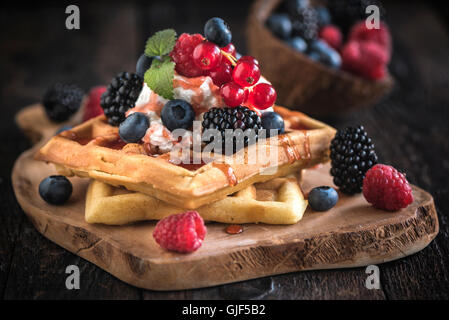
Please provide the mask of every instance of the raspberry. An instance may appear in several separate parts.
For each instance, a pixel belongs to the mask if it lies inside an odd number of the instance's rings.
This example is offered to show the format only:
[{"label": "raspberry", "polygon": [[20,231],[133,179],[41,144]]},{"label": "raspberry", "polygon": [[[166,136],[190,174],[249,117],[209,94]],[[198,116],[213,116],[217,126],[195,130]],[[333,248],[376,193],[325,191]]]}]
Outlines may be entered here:
[{"label": "raspberry", "polygon": [[375,80],[383,78],[386,73],[386,67],[389,59],[388,54],[384,48],[375,42],[369,41],[357,42],[359,41],[349,41],[342,49],[342,53],[343,69],[347,70],[369,79]]},{"label": "raspberry", "polygon": [[327,43],[332,47],[337,50],[341,47],[342,43],[342,34],[339,28],[333,25],[327,25],[322,28],[319,33],[319,37]]},{"label": "raspberry", "polygon": [[196,46],[203,41],[203,37],[199,34],[195,34],[191,35],[186,33],[182,33],[178,39],[170,55],[172,59],[176,64],[175,69],[179,74],[188,77],[195,77],[203,75],[203,70],[193,62],[193,52]]},{"label": "raspberry", "polygon": [[153,232],[153,236],[156,242],[163,248],[167,250],[180,252],[181,253],[187,253],[195,251],[201,246],[207,231],[202,218],[196,211],[188,211],[183,213],[171,215],[159,221],[156,226]]},{"label": "raspberry", "polygon": [[363,182],[363,195],[367,201],[377,208],[389,211],[396,211],[407,206],[413,202],[412,190],[404,175],[391,166],[381,164],[377,164],[369,170],[367,172]]},{"label": "raspberry", "polygon": [[83,121],[86,121],[90,119],[98,116],[104,113],[102,108],[101,107],[100,102],[102,94],[108,89],[104,86],[98,86],[93,88],[92,88],[89,94],[88,102],[85,108],[83,116]]},{"label": "raspberry", "polygon": [[348,37],[348,41],[357,41],[359,42],[372,41],[380,45],[385,49],[388,54],[389,58],[391,54],[391,36],[388,27],[385,23],[380,23],[380,29],[368,29],[366,26],[365,21],[361,21],[354,25],[351,29],[350,33]]}]

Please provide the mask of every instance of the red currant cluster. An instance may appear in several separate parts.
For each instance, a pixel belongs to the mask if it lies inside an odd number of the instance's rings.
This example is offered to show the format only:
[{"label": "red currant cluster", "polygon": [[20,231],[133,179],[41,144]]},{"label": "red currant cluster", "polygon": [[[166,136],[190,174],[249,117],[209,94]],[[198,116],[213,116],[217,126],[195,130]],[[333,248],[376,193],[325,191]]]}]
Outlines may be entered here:
[{"label": "red currant cluster", "polygon": [[257,84],[260,78],[259,62],[253,57],[249,56],[244,56],[237,60],[236,57],[236,50],[233,44],[231,43],[221,49],[215,44],[206,40],[198,44],[193,51],[192,55],[194,64],[203,70],[205,74],[211,77],[215,85],[219,86],[221,95],[226,105],[230,107],[236,107],[241,105],[245,105],[262,110],[271,107],[275,102],[277,95],[275,90],[269,83],[261,83]]}]

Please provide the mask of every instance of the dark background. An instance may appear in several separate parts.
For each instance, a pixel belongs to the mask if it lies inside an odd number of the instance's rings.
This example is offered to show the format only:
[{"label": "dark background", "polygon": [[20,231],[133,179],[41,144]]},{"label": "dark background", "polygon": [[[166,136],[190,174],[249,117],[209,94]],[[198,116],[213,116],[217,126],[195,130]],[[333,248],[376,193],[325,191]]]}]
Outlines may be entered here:
[{"label": "dark background", "polygon": [[[349,125],[363,124],[375,142],[380,160],[406,172],[409,181],[429,191],[434,197],[439,216],[440,233],[428,247],[413,256],[380,265],[381,290],[367,290],[364,285],[366,275],[363,268],[301,272],[265,278],[211,288],[173,292],[158,292],[142,290],[123,283],[97,267],[49,241],[36,231],[16,202],[11,185],[11,169],[16,158],[31,145],[16,126],[13,119],[16,112],[25,106],[40,100],[47,86],[55,81],[74,82],[87,90],[92,86],[106,83],[121,70],[134,71],[136,61],[143,50],[145,41],[152,33],[163,28],[172,27],[180,32],[201,32],[205,21],[212,16],[221,16],[230,24],[237,50],[246,54],[244,33],[245,21],[251,1],[166,1],[88,1],[68,2],[2,3],[0,14],[0,297],[5,299],[106,298],[159,299],[327,299],[331,298],[364,299],[440,299],[449,297],[449,221],[449,125],[449,56],[448,7],[443,2],[385,1],[394,41],[394,54],[390,69],[397,82],[394,91],[380,103],[370,109],[360,110],[347,116],[322,119],[339,128]],[[81,30],[65,30],[65,6],[78,3],[81,13]],[[81,272],[81,289],[70,291],[65,288],[65,267],[71,264],[79,265]]]}]

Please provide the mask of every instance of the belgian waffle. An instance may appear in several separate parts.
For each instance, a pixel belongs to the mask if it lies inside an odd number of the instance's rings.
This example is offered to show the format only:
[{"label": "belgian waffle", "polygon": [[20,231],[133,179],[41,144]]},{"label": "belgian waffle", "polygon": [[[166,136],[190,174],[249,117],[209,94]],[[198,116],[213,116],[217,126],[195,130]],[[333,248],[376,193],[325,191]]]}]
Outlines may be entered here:
[{"label": "belgian waffle", "polygon": [[[204,220],[225,223],[239,223],[293,224],[299,221],[302,217],[307,205],[296,178],[292,176],[283,178],[276,178],[264,183],[257,183],[228,196],[224,199],[200,207],[195,210],[202,216]],[[169,215],[182,212],[186,210],[164,202],[154,197],[140,193],[114,187],[96,180],[92,180],[89,186],[86,198],[85,220],[89,223],[99,223],[113,225],[121,225],[146,220],[159,220]]]},{"label": "belgian waffle", "polygon": [[[168,157],[161,156],[157,157],[147,155],[142,145],[136,144],[126,145],[119,140],[118,128],[108,125],[104,116],[97,117],[59,135],[54,137],[37,152],[36,159],[54,163],[61,173],[68,176],[75,175],[91,178],[118,187],[124,187],[129,190],[144,193],[179,207],[193,209],[222,199],[255,183],[262,182],[287,175],[328,160],[330,142],[335,133],[334,129],[299,112],[294,112],[282,107],[275,107],[275,111],[283,116],[287,133],[267,139],[262,146],[264,152],[272,152],[278,156],[264,163],[236,163],[231,156],[215,155],[210,163],[197,165],[179,165],[171,163]],[[257,146],[252,145],[244,149],[244,156]]]}]

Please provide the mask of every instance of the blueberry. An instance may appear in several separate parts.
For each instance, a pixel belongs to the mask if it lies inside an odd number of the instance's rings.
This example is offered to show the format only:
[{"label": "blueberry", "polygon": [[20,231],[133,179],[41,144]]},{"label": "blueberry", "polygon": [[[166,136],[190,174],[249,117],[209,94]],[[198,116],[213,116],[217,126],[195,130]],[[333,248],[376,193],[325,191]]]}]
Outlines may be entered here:
[{"label": "blueberry", "polygon": [[179,99],[175,99],[167,102],[164,106],[162,110],[161,115],[162,123],[171,131],[179,128],[186,129],[190,128],[192,126],[195,115],[194,110],[190,104],[184,100]]},{"label": "blueberry", "polygon": [[262,128],[267,130],[266,134],[267,138],[271,136],[270,131],[270,129],[274,129],[278,130],[277,134],[284,134],[285,132],[284,121],[282,117],[282,116],[275,112],[266,112],[262,114],[261,120],[262,124]]},{"label": "blueberry", "polygon": [[39,186],[39,193],[43,200],[50,204],[57,205],[65,203],[70,197],[72,193],[73,188],[71,183],[66,177],[59,175],[52,175],[42,180]]},{"label": "blueberry", "polygon": [[297,15],[298,12],[310,6],[310,1],[308,0],[287,0],[286,2],[286,6],[289,13],[293,16]]},{"label": "blueberry", "polygon": [[152,62],[154,58],[153,57],[149,57],[144,54],[142,54],[139,58],[136,65],[136,74],[143,78],[145,73],[151,66]]},{"label": "blueberry", "polygon": [[[314,60],[318,57],[318,61],[319,61],[328,66],[334,68],[339,68],[341,65],[341,57],[339,53],[331,47],[323,40],[314,40],[309,46],[309,57]],[[313,54],[313,58],[311,57]]]},{"label": "blueberry", "polygon": [[306,52],[307,48],[307,44],[306,42],[303,38],[299,37],[296,37],[289,39],[287,42],[293,49],[299,52]]},{"label": "blueberry", "polygon": [[277,36],[282,39],[287,39],[290,37],[292,30],[292,24],[290,19],[288,15],[286,14],[272,14],[268,19],[266,23],[268,28]]},{"label": "blueberry", "polygon": [[207,40],[216,44],[220,47],[224,47],[228,45],[232,40],[232,36],[231,32],[229,28],[222,18],[215,17],[210,19],[206,23],[204,27],[204,34]]},{"label": "blueberry", "polygon": [[61,133],[62,132],[72,129],[72,127],[67,125],[60,127],[55,133],[55,135],[57,135]]},{"label": "blueberry", "polygon": [[149,127],[149,120],[145,114],[139,112],[135,112],[130,115],[120,124],[119,128],[119,132],[120,138],[124,141],[128,143],[135,143],[140,141],[144,136],[146,132]]},{"label": "blueberry", "polygon": [[320,62],[321,56],[318,52],[314,51],[308,53],[308,57],[312,60],[318,62]]},{"label": "blueberry", "polygon": [[326,211],[330,209],[335,206],[338,201],[338,194],[334,188],[327,186],[321,186],[315,188],[311,190],[309,194],[308,199],[309,204],[313,210],[318,211]]},{"label": "blueberry", "polygon": [[331,24],[331,16],[328,9],[326,7],[322,6],[316,6],[315,9],[317,13],[318,21],[318,25],[321,27]]}]

